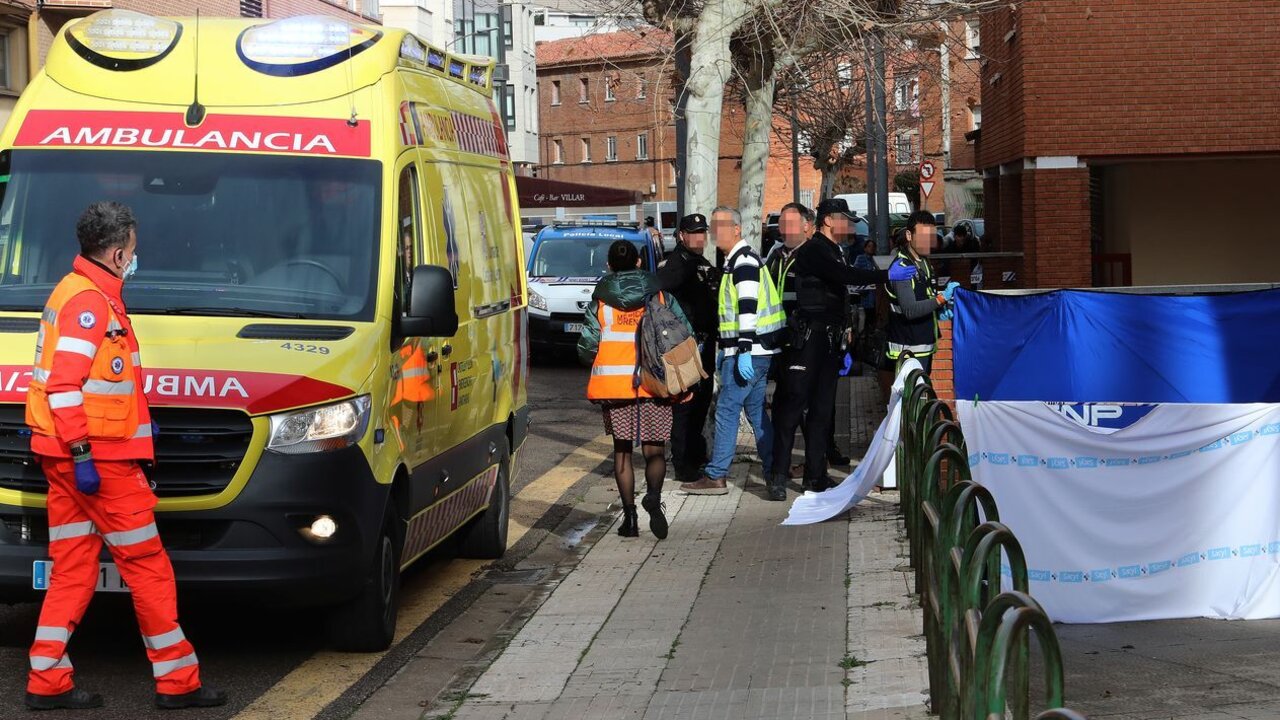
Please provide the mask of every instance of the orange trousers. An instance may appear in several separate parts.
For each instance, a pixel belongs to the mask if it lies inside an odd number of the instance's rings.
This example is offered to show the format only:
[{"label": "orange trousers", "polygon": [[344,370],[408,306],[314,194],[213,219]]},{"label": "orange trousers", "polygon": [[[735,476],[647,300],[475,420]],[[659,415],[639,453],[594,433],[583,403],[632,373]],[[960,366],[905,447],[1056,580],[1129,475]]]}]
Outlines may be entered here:
[{"label": "orange trousers", "polygon": [[50,529],[49,553],[54,564],[30,656],[29,693],[52,696],[72,690],[74,671],[66,647],[96,590],[101,549],[104,542],[131,593],[137,619],[159,693],[183,694],[200,688],[198,659],[178,623],[175,576],[153,520],[156,499],[138,463],[131,461],[96,461],[101,480],[100,492],[86,496],[76,489],[73,463],[68,459],[40,458],[49,486],[47,506]]}]

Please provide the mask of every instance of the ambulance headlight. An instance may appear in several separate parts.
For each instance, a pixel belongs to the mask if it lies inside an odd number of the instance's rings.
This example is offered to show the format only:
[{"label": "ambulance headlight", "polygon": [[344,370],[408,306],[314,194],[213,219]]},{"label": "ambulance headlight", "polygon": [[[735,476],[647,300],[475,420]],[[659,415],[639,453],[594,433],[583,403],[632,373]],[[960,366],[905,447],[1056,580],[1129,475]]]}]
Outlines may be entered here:
[{"label": "ambulance headlight", "polygon": [[369,396],[363,396],[337,403],[293,412],[277,414],[270,417],[271,434],[267,449],[286,454],[301,454],[336,450],[356,444],[363,438],[369,423],[371,401]]},{"label": "ambulance headlight", "polygon": [[548,309],[547,299],[535,291],[531,290],[529,292],[529,304],[532,308],[545,311],[549,310]]}]

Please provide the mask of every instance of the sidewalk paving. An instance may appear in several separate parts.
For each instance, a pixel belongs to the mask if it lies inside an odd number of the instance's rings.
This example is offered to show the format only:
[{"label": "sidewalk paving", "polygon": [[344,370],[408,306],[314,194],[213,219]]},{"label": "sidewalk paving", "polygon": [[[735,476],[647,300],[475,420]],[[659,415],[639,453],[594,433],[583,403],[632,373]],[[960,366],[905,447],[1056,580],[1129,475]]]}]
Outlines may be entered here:
[{"label": "sidewalk paving", "polygon": [[[880,720],[926,718],[927,673],[920,613],[910,600],[896,494],[874,495],[848,515],[816,526],[781,527],[788,505],[766,501],[758,463],[737,463],[729,495],[691,498],[670,490],[663,494],[672,523],[670,538],[658,543],[644,526],[640,539],[620,539],[611,527],[566,575],[474,683],[447,689],[423,716],[437,720],[542,720],[583,718],[657,720],[729,718],[747,720],[789,718]],[[867,392],[868,379],[847,383],[850,396]]]}]

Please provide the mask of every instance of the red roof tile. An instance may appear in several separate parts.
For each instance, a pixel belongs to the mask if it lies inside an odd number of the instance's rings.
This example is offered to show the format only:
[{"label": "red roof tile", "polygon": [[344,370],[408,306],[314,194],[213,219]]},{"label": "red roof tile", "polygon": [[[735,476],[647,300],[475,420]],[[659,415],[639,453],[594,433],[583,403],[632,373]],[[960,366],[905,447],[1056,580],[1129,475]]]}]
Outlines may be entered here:
[{"label": "red roof tile", "polygon": [[674,44],[671,34],[656,28],[648,28],[640,31],[621,31],[609,33],[590,34],[582,37],[539,43],[536,48],[536,62],[538,66],[586,64],[661,56],[670,52]]}]

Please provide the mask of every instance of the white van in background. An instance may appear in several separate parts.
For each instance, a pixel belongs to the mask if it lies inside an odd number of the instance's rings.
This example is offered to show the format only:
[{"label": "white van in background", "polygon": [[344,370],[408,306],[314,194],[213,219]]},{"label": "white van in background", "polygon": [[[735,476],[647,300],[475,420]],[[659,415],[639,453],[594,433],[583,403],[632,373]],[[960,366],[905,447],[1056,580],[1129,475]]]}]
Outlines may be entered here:
[{"label": "white van in background", "polygon": [[[846,200],[850,209],[862,217],[868,216],[868,193],[854,193],[836,195],[835,198]],[[906,214],[911,212],[911,206],[906,193],[889,193],[889,212]]]}]

